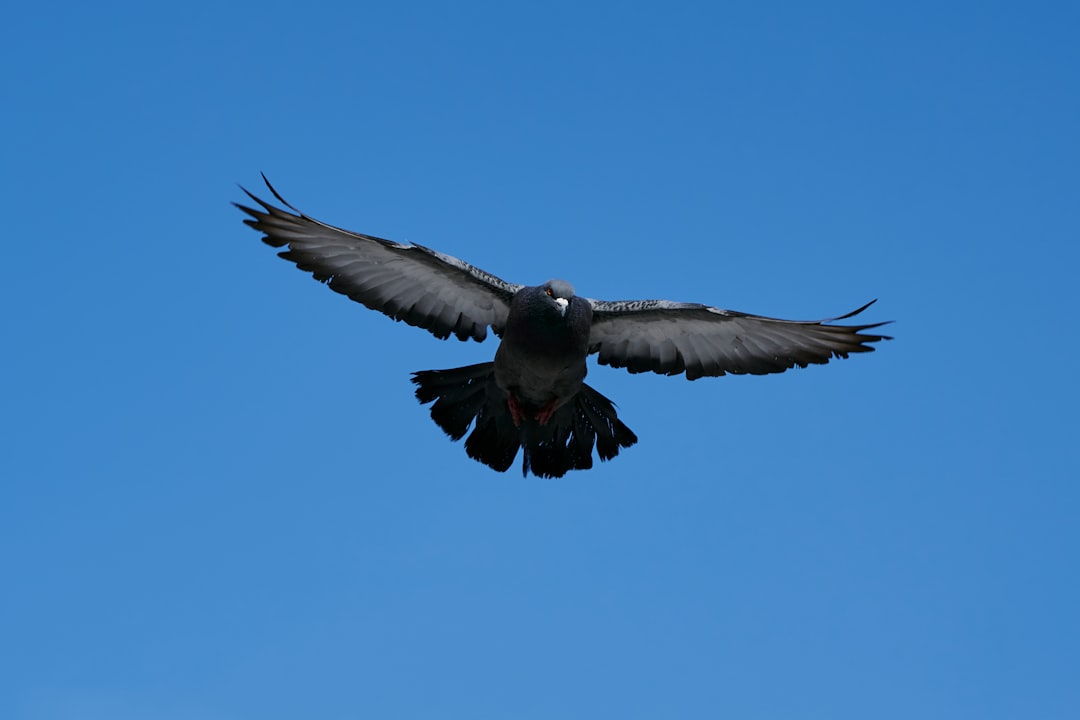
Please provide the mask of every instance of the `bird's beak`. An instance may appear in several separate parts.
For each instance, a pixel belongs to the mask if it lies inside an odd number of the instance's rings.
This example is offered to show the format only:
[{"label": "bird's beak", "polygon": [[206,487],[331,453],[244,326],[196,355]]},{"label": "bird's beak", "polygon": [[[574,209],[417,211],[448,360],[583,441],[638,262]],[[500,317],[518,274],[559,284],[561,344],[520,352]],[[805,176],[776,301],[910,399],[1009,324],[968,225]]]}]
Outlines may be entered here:
[{"label": "bird's beak", "polygon": [[564,316],[568,305],[568,300],[564,298],[559,297],[554,299],[558,307],[560,314]]}]

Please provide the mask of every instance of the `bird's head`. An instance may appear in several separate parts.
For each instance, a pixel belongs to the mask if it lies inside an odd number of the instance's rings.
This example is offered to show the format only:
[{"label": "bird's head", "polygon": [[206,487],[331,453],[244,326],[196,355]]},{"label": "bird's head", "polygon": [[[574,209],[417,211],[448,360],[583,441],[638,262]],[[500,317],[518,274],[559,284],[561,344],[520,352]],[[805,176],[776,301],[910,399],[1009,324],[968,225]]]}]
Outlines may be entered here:
[{"label": "bird's head", "polygon": [[560,315],[565,315],[566,310],[570,302],[575,296],[574,288],[571,284],[563,280],[553,279],[541,286],[546,298],[556,306]]}]

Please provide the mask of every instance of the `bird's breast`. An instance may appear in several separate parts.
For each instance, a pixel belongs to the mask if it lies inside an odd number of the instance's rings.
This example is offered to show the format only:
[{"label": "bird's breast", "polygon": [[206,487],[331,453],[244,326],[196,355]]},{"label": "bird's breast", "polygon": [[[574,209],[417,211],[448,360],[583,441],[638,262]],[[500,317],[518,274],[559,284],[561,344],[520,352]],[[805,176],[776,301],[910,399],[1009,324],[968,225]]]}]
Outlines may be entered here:
[{"label": "bird's breast", "polygon": [[505,337],[496,353],[494,367],[496,384],[504,391],[513,394],[523,401],[541,406],[555,399],[561,400],[572,397],[579,391],[587,371],[584,352],[573,347],[516,343]]}]

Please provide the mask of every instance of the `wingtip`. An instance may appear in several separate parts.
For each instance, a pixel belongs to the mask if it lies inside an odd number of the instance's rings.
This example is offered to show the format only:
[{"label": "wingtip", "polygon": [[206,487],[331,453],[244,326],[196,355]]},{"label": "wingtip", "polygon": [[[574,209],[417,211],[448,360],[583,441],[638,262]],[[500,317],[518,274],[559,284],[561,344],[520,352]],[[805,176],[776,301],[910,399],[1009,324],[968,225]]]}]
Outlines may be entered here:
[{"label": "wingtip", "polygon": [[[250,199],[267,209],[270,207],[266,203],[240,183],[236,183],[240,190],[247,195]],[[242,210],[246,210],[248,209],[238,203],[234,202],[232,204]]]},{"label": "wingtip", "polygon": [[858,315],[877,302],[877,297],[855,310],[841,316],[820,321],[820,325],[835,327],[855,333],[863,345],[863,351],[872,351],[874,348],[866,344],[892,340],[893,336],[881,334],[863,335],[864,331],[873,330],[887,325],[894,324],[892,320],[859,325],[830,326],[831,323],[851,318]]},{"label": "wingtip", "polygon": [[[274,187],[264,173],[260,171],[260,175],[267,187],[275,198],[286,207],[294,212],[300,217],[306,219],[310,219],[305,214],[282,197],[280,193]],[[268,212],[274,212],[276,208],[247,189],[244,185],[237,183],[238,188],[247,195],[252,200],[262,207]],[[234,202],[233,205],[246,212],[252,214],[249,208]]]},{"label": "wingtip", "polygon": [[270,182],[264,172],[260,171],[260,175],[263,179],[264,183],[276,199],[291,209],[298,212],[288,201],[286,201]]},{"label": "wingtip", "polygon": [[820,321],[823,323],[837,322],[836,321],[848,319],[857,315],[858,315],[877,302],[879,298],[875,298],[862,306],[850,312],[840,316]]}]

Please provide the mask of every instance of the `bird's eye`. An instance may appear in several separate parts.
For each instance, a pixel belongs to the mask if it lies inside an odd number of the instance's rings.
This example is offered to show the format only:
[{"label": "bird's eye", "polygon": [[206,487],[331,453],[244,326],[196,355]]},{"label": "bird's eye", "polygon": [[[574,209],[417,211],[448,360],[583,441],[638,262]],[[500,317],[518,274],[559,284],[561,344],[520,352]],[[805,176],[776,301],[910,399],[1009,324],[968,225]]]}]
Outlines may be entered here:
[{"label": "bird's eye", "polygon": [[553,296],[553,293],[551,288],[546,288],[546,294],[549,296]]}]

